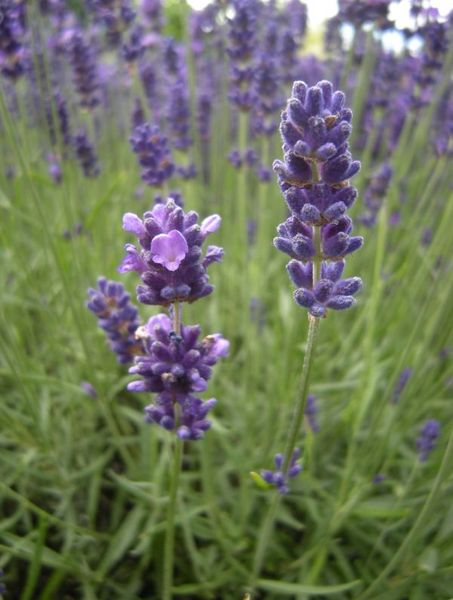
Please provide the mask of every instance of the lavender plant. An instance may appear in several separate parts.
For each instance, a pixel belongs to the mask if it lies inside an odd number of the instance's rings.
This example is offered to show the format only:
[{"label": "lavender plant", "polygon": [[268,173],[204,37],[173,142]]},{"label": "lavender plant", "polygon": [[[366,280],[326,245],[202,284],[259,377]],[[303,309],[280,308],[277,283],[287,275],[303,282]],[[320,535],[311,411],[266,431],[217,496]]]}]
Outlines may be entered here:
[{"label": "lavender plant", "polygon": [[[345,107],[345,97],[342,91],[333,91],[333,85],[325,80],[311,87],[300,81],[294,83],[292,93],[282,114],[280,130],[283,142],[284,161],[276,160],[273,166],[278,175],[280,187],[291,215],[277,228],[279,236],[274,239],[275,247],[292,258],[287,267],[290,278],[297,287],[294,296],[296,303],[309,311],[309,322],[306,349],[299,393],[289,430],[284,455],[278,455],[277,473],[273,475],[265,472],[265,480],[275,485],[280,493],[289,491],[287,478],[294,475],[294,452],[305,413],[311,368],[316,345],[320,319],[327,317],[329,309],[342,310],[349,308],[355,303],[354,295],[363,286],[359,277],[342,279],[346,256],[360,248],[364,238],[351,236],[352,220],[345,214],[356,198],[357,192],[348,182],[359,170],[361,163],[352,159],[348,143],[351,131],[352,111]],[[254,584],[260,571],[278,505],[278,496],[275,496],[263,525],[257,545],[253,567]]]},{"label": "lavender plant", "polygon": [[[320,36],[301,1],[221,0],[195,12],[184,3],[155,0],[0,1],[0,194],[2,270],[0,276],[0,422],[2,426],[0,470],[0,561],[10,596],[19,591],[24,598],[83,595],[111,599],[178,597],[237,599],[251,582],[256,597],[448,598],[451,594],[448,494],[453,456],[449,399],[452,384],[448,358],[440,350],[451,346],[451,148],[451,18],[444,3],[412,2],[412,16],[399,31],[390,2],[343,2],[328,28],[326,53],[317,53]],[[280,114],[294,77],[305,80],[307,88],[292,95],[281,129],[286,136],[283,159],[276,166],[285,202],[278,202],[279,188],[272,183]],[[299,391],[296,419],[287,421],[299,371],[299,350],[316,357],[306,367],[314,381]],[[286,254],[295,302],[282,278],[281,256],[270,243],[279,222],[276,245]],[[122,217],[126,246],[121,268],[123,283],[109,280],[121,259],[117,230]],[[321,328],[322,336],[304,345],[297,322],[305,326],[302,308],[308,312],[308,330]],[[358,299],[358,273],[367,282],[363,310],[343,310]],[[354,112],[354,130],[345,105],[333,109],[337,89],[345,91]],[[220,272],[210,266],[223,256],[208,236],[217,235],[229,258]],[[348,260],[367,224],[376,226],[362,251]],[[213,369],[229,348],[222,335],[203,333],[221,331],[231,340],[232,356],[219,372]],[[89,292],[87,312],[83,293],[100,271],[110,274]],[[216,215],[200,220],[184,207],[178,185],[188,206],[201,215],[222,214],[222,228]],[[353,176],[356,165],[344,144],[362,157],[362,171]],[[247,474],[254,464],[263,467],[253,486]],[[322,422],[318,428],[318,398],[322,400]],[[359,207],[352,181],[365,201]],[[269,497],[274,511],[264,522]],[[135,186],[139,168],[145,185]]]}]

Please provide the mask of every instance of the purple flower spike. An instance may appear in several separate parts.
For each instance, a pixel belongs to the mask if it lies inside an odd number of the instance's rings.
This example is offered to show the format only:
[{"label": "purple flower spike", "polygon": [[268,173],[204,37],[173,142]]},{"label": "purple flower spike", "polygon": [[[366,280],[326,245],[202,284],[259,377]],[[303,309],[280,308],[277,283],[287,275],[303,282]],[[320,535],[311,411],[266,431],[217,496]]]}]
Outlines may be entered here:
[{"label": "purple flower spike", "polygon": [[395,385],[392,395],[391,400],[391,404],[397,405],[400,398],[409,380],[412,375],[412,370],[410,367],[406,367],[401,373]]},{"label": "purple flower spike", "polygon": [[426,421],[420,430],[420,434],[416,441],[416,445],[419,453],[419,458],[420,462],[426,462],[430,454],[435,447],[438,438],[440,434],[440,424],[437,420],[431,419]]},{"label": "purple flower spike", "polygon": [[296,477],[302,470],[302,466],[298,461],[300,454],[300,449],[296,448],[293,453],[286,472],[283,472],[283,468],[284,456],[280,453],[276,454],[274,458],[275,467],[276,467],[275,471],[269,470],[261,470],[261,476],[267,483],[277,488],[280,494],[288,494],[290,491],[288,479]]},{"label": "purple flower spike", "polygon": [[140,324],[137,308],[130,301],[130,296],[126,293],[122,284],[100,277],[98,281],[98,289],[88,289],[89,300],[85,306],[98,317],[98,326],[104,330],[109,341],[112,351],[116,353],[120,364],[132,363],[133,357],[143,353],[143,347],[141,342],[135,335]]},{"label": "purple flower spike", "polygon": [[160,186],[173,176],[175,167],[169,147],[167,138],[161,134],[159,128],[148,123],[144,123],[135,129],[130,139],[132,150],[137,154],[139,162],[142,167],[142,178],[144,182],[151,186]]},{"label": "purple flower spike", "polygon": [[[212,374],[212,368],[219,359],[228,355],[229,343],[219,334],[210,335],[199,341],[200,326],[182,326],[180,334],[172,331],[172,322],[166,314],[159,314],[149,319],[148,323],[138,330],[137,335],[143,342],[144,354],[137,357],[134,365],[128,372],[141,376],[143,380],[131,382],[128,386],[128,391],[139,392],[153,392],[158,394],[155,403],[145,407],[145,417],[148,423],[155,423],[169,430],[174,430],[181,439],[196,440],[202,438],[210,423],[205,417],[216,402],[213,398],[204,402],[193,394],[207,390],[207,382]],[[178,424],[175,412],[176,403],[180,405],[180,421]]]},{"label": "purple flower spike", "polygon": [[312,432],[315,433],[319,432],[319,425],[316,419],[316,416],[318,412],[317,400],[315,396],[311,394],[307,395],[307,400],[305,410],[305,416],[307,420],[309,426]]},{"label": "purple flower spike", "polygon": [[152,259],[155,263],[162,264],[168,271],[176,271],[188,252],[188,246],[186,240],[182,234],[178,230],[173,230],[166,234],[160,234],[153,238],[151,245],[151,251]]},{"label": "purple flower spike", "polygon": [[[361,287],[361,281],[358,277],[340,280],[344,265],[344,258],[360,248],[364,242],[362,237],[350,235],[352,231],[352,220],[345,214],[357,198],[357,190],[349,185],[349,179],[359,171],[360,162],[352,160],[347,141],[351,132],[351,111],[344,107],[345,97],[341,91],[334,91],[331,82],[322,81],[311,87],[300,81],[294,83],[292,94],[282,115],[280,130],[283,142],[284,161],[275,160],[273,166],[291,216],[277,228],[278,236],[274,240],[275,247],[293,259],[287,266],[289,275],[297,287],[293,297],[299,305],[307,309],[314,318],[325,317],[329,309],[338,310],[347,309],[355,303],[353,296]],[[315,262],[321,266],[319,278],[319,269],[312,269]]]}]

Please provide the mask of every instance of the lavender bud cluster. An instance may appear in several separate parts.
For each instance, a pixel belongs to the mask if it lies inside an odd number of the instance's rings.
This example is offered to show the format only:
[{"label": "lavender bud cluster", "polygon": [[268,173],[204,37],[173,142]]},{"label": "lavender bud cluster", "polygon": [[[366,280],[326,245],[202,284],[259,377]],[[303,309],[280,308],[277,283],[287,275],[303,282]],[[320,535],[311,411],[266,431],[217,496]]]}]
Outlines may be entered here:
[{"label": "lavender bud cluster", "polygon": [[440,434],[440,423],[436,420],[430,418],[421,428],[416,442],[416,446],[419,453],[419,458],[420,462],[426,462],[431,452],[432,452],[436,445],[437,440]]},{"label": "lavender bud cluster", "polygon": [[25,22],[25,3],[21,1],[13,2],[6,0],[1,0],[0,5],[0,73],[4,76],[14,81],[20,77],[25,71],[27,64],[27,54],[23,42],[25,31],[24,20]]},{"label": "lavender bud cluster", "polygon": [[90,288],[88,292],[89,300],[85,306],[98,317],[98,325],[106,334],[112,350],[117,356],[118,363],[127,364],[132,362],[134,356],[143,353],[143,345],[141,340],[136,338],[135,334],[140,324],[137,308],[130,301],[130,296],[126,293],[122,284],[114,281],[109,281],[103,277],[99,277],[97,289]]},{"label": "lavender bud cluster", "polygon": [[80,106],[91,109],[98,105],[100,101],[99,96],[99,80],[96,59],[92,46],[84,36],[81,31],[73,31],[68,48],[69,56],[73,71],[73,80],[74,86],[80,98]]},{"label": "lavender bud cluster", "polygon": [[303,81],[294,82],[292,94],[282,115],[280,129],[283,141],[284,161],[274,160],[273,169],[278,174],[279,184],[291,214],[289,218],[277,228],[278,236],[273,240],[276,248],[290,256],[292,260],[287,265],[289,276],[297,287],[294,296],[296,302],[307,309],[313,317],[325,317],[328,309],[341,310],[349,308],[355,301],[353,296],[362,286],[361,278],[356,277],[342,279],[346,256],[360,248],[364,238],[352,235],[352,219],[345,214],[357,198],[357,190],[349,185],[349,180],[360,170],[360,163],[352,159],[347,140],[351,132],[352,111],[345,106],[345,97],[342,91],[334,91],[331,82],[323,81],[309,88]]},{"label": "lavender bud cluster", "polygon": [[137,154],[139,162],[142,168],[142,180],[150,186],[161,186],[174,175],[175,167],[167,138],[161,133],[159,127],[148,123],[144,123],[135,128],[133,134],[130,138],[130,142],[133,152]]},{"label": "lavender bud cluster", "polygon": [[232,4],[234,14],[230,20],[227,51],[230,58],[230,89],[229,98],[240,110],[247,111],[252,107],[254,99],[252,83],[254,76],[254,68],[253,61],[256,42],[256,20],[258,8],[257,3],[253,0],[234,0]]},{"label": "lavender bud cluster", "polygon": [[86,132],[81,129],[74,137],[73,141],[75,152],[86,178],[94,178],[98,176],[100,171],[96,154],[93,146],[90,141]]},{"label": "lavender bud cluster", "polygon": [[372,227],[376,223],[377,215],[387,192],[393,173],[393,169],[388,163],[384,163],[372,176],[364,196],[364,202],[366,209],[365,213],[358,218],[360,222],[367,227]]},{"label": "lavender bud cluster", "polygon": [[[212,374],[212,368],[220,358],[228,354],[229,343],[219,334],[210,335],[199,341],[200,326],[182,326],[179,333],[175,332],[170,318],[163,313],[150,318],[146,325],[140,328],[137,334],[144,344],[145,355],[136,357],[134,366],[130,368],[129,373],[141,375],[144,379],[131,382],[128,386],[128,390],[138,392],[150,392],[157,393],[155,402],[145,408],[146,421],[155,423],[168,430],[175,430],[179,438],[195,440],[202,438],[210,423],[205,417],[216,402],[214,398],[204,401],[193,394],[207,390],[207,382]],[[179,410],[179,419],[175,413]]]},{"label": "lavender bud cluster", "polygon": [[274,458],[275,470],[261,470],[260,473],[262,478],[269,484],[277,488],[280,494],[288,494],[290,490],[288,483],[288,479],[296,477],[302,471],[302,466],[298,460],[300,453],[300,449],[296,448],[293,453],[288,467],[285,472],[283,469],[284,456],[280,453],[276,454]]}]

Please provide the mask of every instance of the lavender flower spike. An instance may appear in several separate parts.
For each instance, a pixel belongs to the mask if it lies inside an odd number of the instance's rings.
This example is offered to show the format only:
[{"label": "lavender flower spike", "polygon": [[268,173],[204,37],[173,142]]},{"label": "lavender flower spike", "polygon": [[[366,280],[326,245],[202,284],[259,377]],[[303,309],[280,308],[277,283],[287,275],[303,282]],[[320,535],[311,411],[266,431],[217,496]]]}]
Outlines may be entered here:
[{"label": "lavender flower spike", "polygon": [[145,123],[136,127],[130,139],[131,146],[134,153],[138,155],[139,162],[142,168],[142,180],[149,185],[159,187],[172,177],[175,167],[169,147],[167,138],[161,134],[158,126]]},{"label": "lavender flower spike", "polygon": [[[207,389],[207,382],[212,374],[212,368],[221,357],[227,356],[230,343],[219,334],[210,335],[199,341],[200,326],[182,326],[180,335],[172,330],[172,322],[166,314],[159,314],[150,318],[147,324],[139,328],[136,335],[143,341],[145,354],[136,357],[134,365],[128,372],[139,375],[144,379],[131,382],[128,386],[128,391],[157,393],[156,401],[145,408],[146,420],[150,423],[155,423],[168,430],[174,430],[181,439],[194,440],[201,439],[211,424],[205,417],[216,402],[214,398],[204,401],[194,395]],[[179,405],[179,420],[176,415],[176,405]]]},{"label": "lavender flower spike", "polygon": [[122,284],[99,277],[98,282],[98,289],[88,289],[89,300],[85,306],[98,317],[98,326],[105,331],[112,350],[117,356],[118,362],[122,364],[132,363],[133,357],[143,353],[142,342],[134,336],[140,324],[137,308],[130,301],[130,296],[126,293]]},{"label": "lavender flower spike", "polygon": [[213,291],[213,286],[209,284],[207,269],[211,263],[222,261],[223,249],[216,246],[208,246],[204,257],[202,253],[202,245],[207,236],[215,232],[220,225],[221,219],[217,214],[208,217],[198,224],[198,214],[193,211],[187,213],[170,198],[165,204],[157,203],[152,210],[145,213],[142,220],[134,213],[126,213],[123,218],[123,229],[137,237],[141,248],[139,251],[133,244],[125,244],[126,255],[118,269],[121,273],[134,270],[140,274],[143,284],[137,287],[137,296],[139,301],[145,304],[166,306],[175,302],[191,302],[208,295]]},{"label": "lavender flower spike", "polygon": [[440,434],[440,424],[437,420],[431,419],[426,421],[420,430],[420,434],[416,441],[416,445],[419,452],[419,458],[420,462],[426,462],[430,454],[435,447],[438,438]]},{"label": "lavender flower spike", "polygon": [[288,479],[296,477],[301,471],[302,467],[298,460],[300,453],[300,448],[295,448],[290,461],[288,468],[286,472],[283,471],[283,467],[284,459],[283,454],[276,454],[274,458],[275,467],[276,467],[275,471],[269,470],[261,470],[260,472],[261,476],[267,483],[276,487],[280,494],[287,494],[290,490],[288,482]]},{"label": "lavender flower spike", "polygon": [[357,198],[357,192],[348,182],[358,171],[361,163],[352,159],[347,140],[351,132],[352,111],[345,106],[345,97],[342,91],[334,91],[331,82],[323,81],[309,88],[303,81],[294,82],[292,94],[282,115],[280,129],[283,142],[284,161],[276,160],[273,166],[278,175],[280,187],[291,214],[289,218],[277,228],[278,236],[274,240],[275,247],[292,258],[287,267],[289,275],[297,287],[293,297],[299,305],[306,308],[313,317],[325,317],[328,309],[339,310],[347,309],[355,303],[354,294],[363,286],[359,277],[341,279],[345,263],[344,258],[359,249],[363,243],[362,237],[352,235],[352,220],[345,214]]}]

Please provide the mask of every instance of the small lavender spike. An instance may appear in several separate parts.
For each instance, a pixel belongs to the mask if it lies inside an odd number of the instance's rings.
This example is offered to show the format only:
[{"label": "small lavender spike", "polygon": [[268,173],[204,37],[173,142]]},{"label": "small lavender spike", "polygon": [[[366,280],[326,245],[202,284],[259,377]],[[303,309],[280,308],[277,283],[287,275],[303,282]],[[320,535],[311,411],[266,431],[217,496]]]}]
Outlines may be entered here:
[{"label": "small lavender spike", "polygon": [[283,466],[284,458],[282,454],[276,454],[274,458],[275,470],[261,470],[260,473],[262,478],[270,485],[276,487],[280,494],[284,495],[290,492],[289,484],[288,480],[297,476],[302,470],[302,466],[298,460],[300,453],[300,448],[295,448],[286,472],[283,472]]},{"label": "small lavender spike", "polygon": [[419,458],[420,462],[426,462],[431,452],[432,452],[436,445],[437,440],[440,434],[440,424],[438,420],[430,419],[421,427],[419,436],[416,441],[417,449],[419,453]]},{"label": "small lavender spike", "polygon": [[111,349],[117,356],[118,362],[122,364],[130,364],[135,356],[143,353],[143,346],[141,340],[136,338],[135,334],[140,324],[137,308],[130,301],[130,296],[126,293],[122,284],[114,281],[109,281],[101,276],[98,280],[98,289],[88,289],[89,300],[86,304],[87,308],[97,316],[99,327],[104,330],[109,341]]}]

